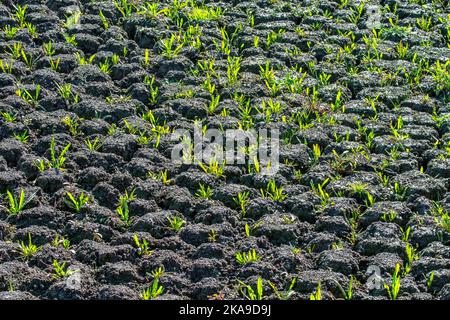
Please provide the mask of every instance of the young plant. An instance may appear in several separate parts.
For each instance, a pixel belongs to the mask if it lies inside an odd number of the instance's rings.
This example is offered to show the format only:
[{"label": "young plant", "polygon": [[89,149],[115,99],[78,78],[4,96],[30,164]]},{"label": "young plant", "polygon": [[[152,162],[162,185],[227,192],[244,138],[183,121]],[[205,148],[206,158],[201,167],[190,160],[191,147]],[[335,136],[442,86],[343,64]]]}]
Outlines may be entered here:
[{"label": "young plant", "polygon": [[227,73],[228,85],[230,86],[234,85],[237,81],[239,77],[239,70],[240,72],[242,58],[240,57],[228,57],[227,60]]},{"label": "young plant", "polygon": [[395,270],[392,276],[392,281],[390,286],[385,283],[384,284],[384,288],[386,289],[388,296],[390,300],[396,300],[400,290],[401,280],[401,278],[399,274],[400,270],[400,264],[397,263],[395,269]]},{"label": "young plant", "polygon": [[321,149],[319,145],[318,144],[314,144],[313,147],[313,162],[316,163],[317,163],[321,155]]},{"label": "young plant", "polygon": [[144,79],[144,82],[148,87],[150,91],[150,95],[149,102],[152,104],[156,104],[158,101],[158,94],[159,88],[156,86],[155,81],[155,77],[154,75],[151,79],[147,74]]},{"label": "young plant", "polygon": [[328,184],[329,180],[329,178],[327,178],[321,183],[317,184],[317,186],[316,187],[312,181],[310,183],[311,190],[316,193],[319,197],[321,201],[321,205],[324,206],[328,204],[329,203],[330,195],[325,191],[324,190],[325,186]]},{"label": "young plant", "polygon": [[64,236],[60,238],[61,237],[57,234],[52,242],[52,244],[54,247],[58,247],[61,245],[64,249],[68,250],[69,249],[71,244],[69,239],[66,239]]},{"label": "young plant", "polygon": [[14,138],[19,141],[26,144],[27,143],[29,138],[28,131],[29,130],[25,130],[25,131],[19,134],[18,133],[14,133]]},{"label": "young plant", "polygon": [[176,38],[175,34],[172,34],[169,38],[163,39],[161,40],[162,48],[162,53],[166,58],[170,60],[176,57],[180,52],[183,47],[184,43],[178,44],[176,47],[175,41],[176,43]]},{"label": "young plant", "polygon": [[6,25],[3,29],[3,31],[5,34],[7,40],[12,40],[16,36],[19,29],[17,27],[13,27],[9,25]]},{"label": "young plant", "polygon": [[398,182],[395,182],[393,188],[393,190],[395,194],[398,201],[403,201],[405,200],[407,196],[408,188],[400,185]]},{"label": "young plant", "polygon": [[25,27],[26,11],[28,6],[27,4],[23,6],[20,5],[14,6],[15,12],[13,16],[14,20],[16,20],[20,28],[24,28]]},{"label": "young plant", "polygon": [[56,155],[55,142],[54,138],[52,135],[50,146],[50,152],[51,160],[48,164],[48,167],[60,170],[64,169],[62,168],[66,160],[65,155],[69,149],[72,143],[68,143],[63,149],[58,156]]},{"label": "young plant", "polygon": [[213,229],[212,228],[208,234],[208,240],[211,242],[216,242],[218,238],[218,233]]},{"label": "young plant", "polygon": [[65,278],[76,272],[78,270],[74,270],[70,269],[66,266],[66,262],[59,263],[56,259],[54,259],[52,264],[53,266],[53,278],[56,279],[60,279]]},{"label": "young plant", "polygon": [[75,119],[68,116],[67,116],[62,119],[62,123],[66,125],[68,127],[69,131],[70,134],[74,137],[81,135],[81,133],[78,129],[80,122],[78,119]]},{"label": "young plant", "polygon": [[259,221],[255,223],[250,227],[248,223],[245,223],[244,227],[244,231],[247,238],[255,234],[256,230],[261,226],[263,222],[261,221]]},{"label": "young plant", "polygon": [[169,229],[176,233],[178,233],[182,228],[185,225],[186,221],[179,217],[175,216],[171,218],[169,217],[167,217],[167,219],[169,223]]},{"label": "young plant", "polygon": [[263,300],[263,281],[261,277],[258,277],[256,288],[257,289],[254,289],[250,286],[239,280],[238,281],[239,285],[241,286],[239,290],[245,299],[253,301],[256,300]]},{"label": "young plant", "polygon": [[138,255],[141,256],[145,255],[146,256],[150,256],[153,252],[153,251],[149,249],[149,246],[147,240],[144,239],[143,238],[141,242],[136,234],[133,235],[133,240],[135,245],[137,249]]},{"label": "young plant", "polygon": [[91,200],[90,196],[85,196],[83,191],[76,199],[70,192],[67,192],[67,199],[65,199],[65,201],[66,205],[77,213],[79,213],[85,206],[91,202]]},{"label": "young plant", "polygon": [[32,55],[31,52],[28,56],[23,48],[22,50],[21,48],[21,57],[23,61],[27,66],[30,70],[32,70],[34,66],[35,62],[35,60]]},{"label": "young plant", "polygon": [[22,254],[22,256],[26,259],[32,256],[38,252],[41,248],[32,243],[31,235],[32,234],[28,233],[28,244],[24,244],[26,243],[23,241],[19,241],[19,244],[21,248]]},{"label": "young plant", "polygon": [[200,162],[198,162],[198,163],[200,167],[204,172],[208,174],[212,174],[218,177],[223,177],[223,172],[226,163],[225,160],[220,165],[219,162],[215,159],[210,159],[209,164],[210,165],[205,165],[204,163]]},{"label": "young plant", "polygon": [[111,73],[111,69],[112,65],[109,60],[109,58],[107,58],[102,62],[100,62],[98,66],[100,70],[106,74],[110,74]]},{"label": "young plant", "polygon": [[162,277],[164,273],[164,269],[163,267],[159,267],[151,271],[151,276],[154,278],[158,278],[158,279]]},{"label": "young plant", "polygon": [[413,262],[419,259],[419,256],[416,249],[411,244],[407,243],[406,244],[405,250],[406,260],[404,268],[404,274],[405,276],[409,274],[411,270]]},{"label": "young plant", "polygon": [[355,277],[352,275],[351,274],[348,287],[346,292],[344,292],[344,299],[347,300],[352,300],[353,298],[353,284],[355,280]]},{"label": "young plant", "polygon": [[99,16],[102,22],[103,28],[106,30],[110,29],[109,28],[109,22],[105,16],[104,15],[101,9],[99,11]]},{"label": "young plant", "polygon": [[73,93],[72,90],[72,84],[68,83],[64,83],[66,84],[61,84],[63,85],[56,84],[58,91],[58,93],[64,100],[68,101],[72,100],[74,103],[78,103],[79,100],[78,95]]},{"label": "young plant", "polygon": [[26,103],[32,106],[37,106],[39,100],[40,90],[41,92],[41,87],[40,85],[36,85],[34,92],[34,94],[33,94],[29,91],[25,89],[20,88],[15,91],[16,95],[23,99]]},{"label": "young plant", "polygon": [[0,60],[0,69],[3,73],[12,74],[14,61],[12,61],[8,62],[1,59]]},{"label": "young plant", "polygon": [[150,287],[148,287],[141,292],[141,299],[144,300],[149,300],[154,299],[163,294],[164,290],[164,288],[163,286],[159,284],[159,278],[154,278]]},{"label": "young plant", "polygon": [[[64,34],[65,41],[69,44],[75,47],[78,45],[75,34],[71,36],[67,35],[69,34]],[[84,64],[80,62],[80,59],[78,59],[79,64]],[[79,54],[78,52],[74,55],[79,56]]]},{"label": "young plant", "polygon": [[149,178],[162,182],[163,185],[170,185],[173,181],[173,180],[168,178],[168,170],[166,169],[164,170],[163,170],[157,174],[156,174],[152,172],[148,172],[147,175]]},{"label": "young plant", "polygon": [[85,140],[85,144],[90,152],[98,151],[101,148],[102,144],[100,141],[99,137],[96,137],[92,142],[89,137]]},{"label": "young plant", "polygon": [[135,8],[133,4],[130,0],[113,0],[113,3],[116,8],[122,16],[124,18],[130,17],[133,12],[134,8]]},{"label": "young plant", "polygon": [[204,185],[200,183],[199,186],[199,188],[195,194],[195,197],[202,199],[209,199],[212,197],[213,193],[212,189],[210,186],[206,186],[206,188]]},{"label": "young plant", "polygon": [[236,205],[237,205],[241,212],[241,217],[244,218],[245,218],[246,214],[246,209],[249,202],[250,191],[245,191],[243,192],[239,192],[237,196],[238,197],[233,197],[233,200]]},{"label": "young plant", "polygon": [[321,293],[321,286],[320,281],[317,286],[316,292],[310,295],[310,300],[322,300]]},{"label": "young plant", "polygon": [[129,212],[128,202],[124,201],[126,202],[121,202],[117,208],[116,207],[116,212],[119,216],[122,221],[128,226],[131,222]]},{"label": "young plant", "polygon": [[260,190],[263,198],[269,198],[273,201],[276,201],[281,202],[287,198],[287,195],[284,190],[283,187],[278,187],[275,182],[275,180],[270,180],[267,185],[265,190],[263,189]]},{"label": "young plant", "polygon": [[21,212],[25,208],[28,203],[32,201],[35,195],[36,194],[33,194],[29,197],[25,198],[25,193],[23,189],[21,189],[19,196],[20,197],[16,197],[13,193],[8,190],[7,191],[7,197],[9,205],[8,209],[7,207],[7,212],[11,215],[15,215]]},{"label": "young plant", "polygon": [[59,56],[57,59],[52,59],[50,58],[49,60],[50,66],[52,70],[57,71],[59,67],[60,60]]},{"label": "young plant", "polygon": [[398,215],[398,213],[396,211],[392,210],[390,210],[389,213],[385,213],[381,216],[380,220],[384,222],[394,222],[396,219]]},{"label": "young plant", "polygon": [[236,255],[236,262],[241,265],[247,264],[248,263],[260,261],[261,257],[257,255],[257,253],[255,249],[252,249],[247,252],[237,252]]},{"label": "young plant", "polygon": [[428,289],[429,291],[434,280],[434,277],[435,273],[436,272],[432,271],[429,276],[426,282],[426,285]]},{"label": "young plant", "polygon": [[279,300],[289,300],[290,298],[295,292],[293,289],[294,286],[296,282],[296,277],[294,277],[291,281],[291,282],[287,290],[283,292],[280,292],[272,282],[268,281],[268,283],[275,293]]},{"label": "young plant", "polygon": [[209,115],[213,115],[215,112],[219,103],[220,99],[220,95],[216,95],[218,96],[213,96],[212,95],[211,100],[207,108],[207,111]]}]

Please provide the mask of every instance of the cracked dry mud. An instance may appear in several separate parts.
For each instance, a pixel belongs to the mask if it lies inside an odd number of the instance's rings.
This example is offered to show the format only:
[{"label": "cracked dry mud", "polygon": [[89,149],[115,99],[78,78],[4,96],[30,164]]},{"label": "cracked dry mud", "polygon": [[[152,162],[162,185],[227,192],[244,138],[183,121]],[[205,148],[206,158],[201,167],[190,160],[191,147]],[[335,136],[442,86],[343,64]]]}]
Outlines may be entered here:
[{"label": "cracked dry mud", "polygon": [[[361,5],[354,1],[197,1],[3,0],[0,6],[0,195],[0,299],[246,299],[260,281],[264,299],[278,299],[277,292],[292,299],[310,299],[320,286],[322,299],[348,299],[350,285],[353,299],[450,299],[450,158],[450,10],[447,0],[371,1]],[[171,140],[171,131],[182,128],[192,131],[195,120],[209,129],[280,129],[280,168],[274,176],[259,175],[256,165],[228,165],[215,171],[209,164],[175,164],[171,159],[171,149],[180,142]],[[391,287],[395,273],[400,280],[399,294]],[[271,193],[262,192],[272,180],[276,184]],[[156,282],[163,291],[145,291]],[[250,261],[238,263],[239,252]]]}]

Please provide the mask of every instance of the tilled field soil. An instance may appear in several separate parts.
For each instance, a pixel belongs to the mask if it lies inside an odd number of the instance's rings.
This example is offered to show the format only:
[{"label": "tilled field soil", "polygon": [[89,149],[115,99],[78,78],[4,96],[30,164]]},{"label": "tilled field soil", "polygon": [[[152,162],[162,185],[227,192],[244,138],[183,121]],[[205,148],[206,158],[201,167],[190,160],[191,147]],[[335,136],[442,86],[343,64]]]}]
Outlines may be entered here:
[{"label": "tilled field soil", "polygon": [[[3,0],[0,6],[0,191],[0,299],[285,299],[450,299],[450,92],[450,11],[447,0],[373,1],[245,1],[34,0]],[[224,164],[219,162],[178,164],[171,160],[172,148],[179,143],[171,134],[177,128],[191,131],[195,122],[205,129],[278,129],[280,133],[280,168],[274,176],[262,175],[258,163]]]}]

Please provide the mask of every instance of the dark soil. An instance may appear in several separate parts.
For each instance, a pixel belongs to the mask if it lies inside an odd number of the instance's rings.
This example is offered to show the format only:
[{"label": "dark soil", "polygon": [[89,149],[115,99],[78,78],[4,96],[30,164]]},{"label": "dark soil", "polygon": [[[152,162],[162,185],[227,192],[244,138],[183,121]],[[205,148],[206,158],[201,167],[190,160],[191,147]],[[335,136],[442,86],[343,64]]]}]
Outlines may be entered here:
[{"label": "dark soil", "polygon": [[[360,1],[298,0],[207,1],[75,0],[15,0],[0,5],[0,299],[140,299],[156,280],[164,290],[151,298],[164,299],[249,299],[249,285],[253,290],[261,277],[265,299],[276,299],[283,295],[295,278],[289,299],[310,299],[320,285],[322,299],[343,299],[351,288],[353,299],[450,299],[450,8],[447,0],[384,0],[358,5]],[[192,130],[197,120],[209,129],[272,128],[280,129],[280,170],[272,177],[261,175],[245,165],[227,164],[222,174],[207,173],[196,163],[179,165],[170,159],[176,143],[169,134],[176,129]],[[275,199],[261,195],[272,179],[285,197]],[[256,250],[257,261],[239,264],[236,255]],[[401,285],[397,296],[390,291],[397,265]],[[369,3],[380,3],[379,25],[372,27],[369,22],[376,18]],[[233,199],[248,194],[243,212]],[[198,197],[199,187],[211,188],[207,198]],[[88,200],[76,209],[69,196],[78,201],[83,197]],[[181,221],[179,230],[169,225],[174,219]],[[128,209],[128,220],[118,213]],[[213,99],[219,99],[216,108],[210,108]]]}]

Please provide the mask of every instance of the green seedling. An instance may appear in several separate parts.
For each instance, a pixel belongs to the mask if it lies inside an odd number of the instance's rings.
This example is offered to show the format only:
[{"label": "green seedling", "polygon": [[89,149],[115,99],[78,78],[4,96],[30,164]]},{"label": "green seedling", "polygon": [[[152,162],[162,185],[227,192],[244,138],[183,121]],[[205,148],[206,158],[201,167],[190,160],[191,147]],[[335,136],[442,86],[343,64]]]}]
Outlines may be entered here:
[{"label": "green seedling", "polygon": [[21,142],[26,144],[27,143],[29,138],[28,131],[28,130],[23,131],[25,132],[19,133],[15,133],[13,134],[15,139]]},{"label": "green seedling", "polygon": [[22,88],[20,88],[15,91],[16,95],[23,99],[26,103],[32,106],[36,106],[38,103],[41,87],[40,85],[36,85],[35,87],[34,94],[27,90]]},{"label": "green seedling", "polygon": [[32,234],[28,233],[28,244],[24,244],[26,243],[24,241],[20,241],[18,242],[21,248],[22,254],[22,256],[26,259],[30,258],[32,256],[38,252],[41,248],[32,243],[31,235]]},{"label": "green seedling", "polygon": [[24,49],[21,49],[21,55],[22,59],[29,69],[32,70],[33,68],[35,63],[35,59],[33,59],[33,57],[31,53],[28,55],[26,54]]},{"label": "green seedling", "polygon": [[239,192],[237,196],[238,197],[233,197],[233,200],[236,205],[237,205],[241,212],[241,217],[244,218],[245,218],[246,214],[246,209],[249,202],[250,191],[245,191],[243,192]]},{"label": "green seedling", "polygon": [[110,62],[109,58],[107,58],[102,62],[100,62],[98,66],[100,70],[106,74],[110,74],[111,73],[111,69],[112,65]]},{"label": "green seedling", "polygon": [[13,123],[17,120],[16,116],[10,113],[6,112],[0,112],[0,115],[2,119],[6,122],[11,123]]},{"label": "green seedling", "polygon": [[238,81],[242,58],[240,57],[228,57],[227,60],[227,73],[228,85],[231,86],[235,84]]},{"label": "green seedling", "polygon": [[63,149],[58,156],[56,154],[55,141],[53,136],[52,135],[50,146],[50,150],[51,162],[48,163],[48,167],[60,170],[64,169],[63,168],[63,166],[66,160],[65,155],[68,151],[72,143],[68,143]]},{"label": "green seedling", "polygon": [[67,250],[69,249],[71,244],[70,240],[65,238],[64,236],[62,237],[61,237],[57,234],[52,242],[53,247],[57,247],[62,246],[63,248]]},{"label": "green seedling", "polygon": [[130,0],[113,0],[113,3],[116,8],[122,16],[123,18],[127,18],[130,17],[133,12],[134,8],[135,8],[133,4]]},{"label": "green seedling", "polygon": [[319,197],[321,201],[321,205],[324,206],[328,204],[329,202],[330,196],[324,189],[329,182],[330,181],[329,178],[328,178],[323,181],[323,182],[316,185],[311,181],[310,184],[311,190],[316,193]]},{"label": "green seedling", "polygon": [[178,233],[186,223],[186,221],[179,217],[175,216],[171,218],[169,217],[167,217],[167,219],[169,223],[169,229],[176,233]]},{"label": "green seedling", "polygon": [[218,233],[213,229],[212,228],[208,234],[208,240],[211,242],[216,242],[218,238],[219,234],[218,236]]},{"label": "green seedling", "polygon": [[23,211],[27,204],[31,202],[35,196],[35,194],[33,194],[29,197],[25,197],[25,192],[22,188],[21,190],[18,197],[8,190],[7,191],[7,198],[9,206],[6,211],[11,215],[16,215]]},{"label": "green seedling", "polygon": [[163,185],[169,185],[174,181],[168,178],[168,170],[166,169],[156,174],[152,172],[148,172],[147,175],[150,179],[156,180],[162,182]]},{"label": "green seedling", "polygon": [[70,269],[66,266],[66,262],[59,263],[56,259],[54,259],[52,264],[53,266],[53,278],[56,279],[60,279],[68,277],[77,271],[79,270],[74,270]]},{"label": "green seedling", "polygon": [[321,291],[321,286],[320,281],[317,286],[316,292],[310,295],[310,300],[322,300]]},{"label": "green seedling", "polygon": [[126,202],[122,203],[121,202],[117,208],[116,207],[116,212],[119,216],[121,220],[126,224],[124,225],[129,225],[131,222],[130,218],[129,211],[128,203]]},{"label": "green seedling", "polygon": [[209,164],[210,165],[207,165],[201,162],[198,162],[198,164],[203,171],[208,174],[212,174],[218,177],[223,177],[223,173],[225,166],[225,159],[220,165],[219,162],[215,159],[210,159]]},{"label": "green seedling", "polygon": [[152,104],[156,104],[158,100],[158,93],[159,89],[155,84],[155,77],[154,75],[151,79],[147,74],[144,79],[144,82],[148,87],[150,91],[150,95],[149,102]]},{"label": "green seedling", "polygon": [[50,58],[49,60],[50,66],[52,70],[57,71],[59,67],[60,59],[61,58],[53,59]]},{"label": "green seedling", "polygon": [[15,6],[13,5],[15,12],[13,17],[17,22],[20,28],[24,28],[25,27],[26,13],[26,12],[28,5],[24,5],[24,6],[19,5]]},{"label": "green seedling", "polygon": [[393,190],[395,194],[398,201],[403,201],[405,200],[407,196],[408,188],[400,185],[398,182],[395,182],[393,188],[395,190]]},{"label": "green seedling", "polygon": [[313,147],[313,159],[314,163],[317,163],[321,155],[321,149],[319,145],[318,144],[314,144]]},{"label": "green seedling", "polygon": [[296,281],[297,278],[295,276],[291,281],[291,282],[287,290],[283,292],[280,292],[272,282],[268,281],[268,283],[275,293],[278,299],[281,300],[289,300],[290,298],[295,292],[293,289],[295,285]]},{"label": "green seedling", "polygon": [[411,245],[408,243],[406,243],[405,251],[406,259],[405,265],[404,268],[404,274],[405,276],[409,274],[411,270],[413,262],[419,259],[419,256],[416,249]]},{"label": "green seedling", "polygon": [[274,180],[270,180],[267,185],[265,190],[263,189],[260,190],[263,198],[269,198],[273,201],[276,201],[281,202],[287,198],[287,195],[284,190],[283,187],[278,187],[275,182]]},{"label": "green seedling", "polygon": [[80,122],[78,119],[75,119],[68,116],[67,116],[63,118],[61,122],[67,126],[69,130],[69,133],[74,137],[81,135],[81,133],[78,129]]},{"label": "green seedling", "polygon": [[163,267],[159,267],[151,271],[151,276],[155,279],[159,279],[163,276],[164,272],[164,271]]},{"label": "green seedling", "polygon": [[163,286],[159,284],[159,278],[154,278],[151,286],[143,290],[141,294],[141,299],[144,300],[149,300],[154,299],[163,294],[164,290]]},{"label": "green seedling", "polygon": [[149,246],[147,240],[144,239],[143,238],[141,242],[136,234],[133,235],[133,240],[137,250],[139,256],[150,256],[153,252],[153,251],[149,249]]},{"label": "green seedling", "polygon": [[1,59],[0,60],[0,69],[3,73],[12,74],[14,61],[12,61],[8,62]]},{"label": "green seedling", "polygon": [[257,255],[257,253],[255,249],[252,249],[247,252],[237,252],[236,255],[236,262],[241,265],[259,261],[261,258],[261,257]]},{"label": "green seedling", "polygon": [[263,295],[263,281],[261,277],[258,277],[256,288],[257,289],[254,289],[250,286],[239,280],[237,281],[240,285],[240,289],[239,290],[245,299],[253,301],[256,300],[263,300],[264,296]]},{"label": "green seedling", "polygon": [[176,57],[180,52],[184,45],[183,43],[177,45],[175,44],[176,40],[176,37],[173,33],[169,38],[163,39],[160,41],[162,45],[162,54],[168,59],[172,59]]},{"label": "green seedling", "polygon": [[384,288],[386,289],[388,296],[390,300],[396,300],[398,296],[400,290],[401,282],[401,278],[399,274],[400,270],[400,264],[397,263],[395,269],[395,270],[392,276],[392,281],[390,286],[385,283],[384,284]]},{"label": "green seedling", "polygon": [[101,148],[102,144],[99,138],[100,137],[96,137],[92,142],[89,137],[85,140],[85,144],[90,152],[98,151]]},{"label": "green seedling", "polygon": [[212,189],[210,186],[206,186],[206,187],[202,184],[200,182],[199,188],[195,194],[196,197],[202,199],[209,199],[212,197],[213,193]]},{"label": "green seedling", "polygon": [[435,273],[436,272],[432,271],[429,276],[426,282],[426,285],[428,289],[429,291],[434,280],[434,277]]},{"label": "green seedling", "polygon": [[88,204],[92,201],[90,196],[84,194],[84,192],[83,192],[76,198],[69,192],[66,193],[67,198],[65,200],[66,205],[71,209],[78,213]]},{"label": "green seedling", "polygon": [[109,22],[105,16],[104,15],[101,9],[99,11],[99,16],[102,22],[103,28],[106,30],[110,29],[109,28]]},{"label": "green seedling", "polygon": [[5,34],[7,40],[10,40],[14,39],[17,34],[17,32],[20,30],[16,27],[13,27],[9,25],[6,25],[3,29],[3,31]]},{"label": "green seedling", "polygon": [[396,219],[398,215],[398,213],[396,211],[392,210],[390,210],[389,213],[385,213],[380,217],[381,221],[386,222],[394,222]]},{"label": "green seedling", "polygon": [[248,238],[253,235],[254,235],[257,230],[262,224],[263,222],[261,221],[259,221],[255,223],[250,227],[248,223],[245,223],[244,227],[244,231],[247,238]]},{"label": "green seedling", "polygon": [[211,100],[207,108],[207,111],[209,115],[213,115],[215,112],[219,104],[220,99],[220,95],[216,95],[218,96],[213,96],[212,95]]}]

